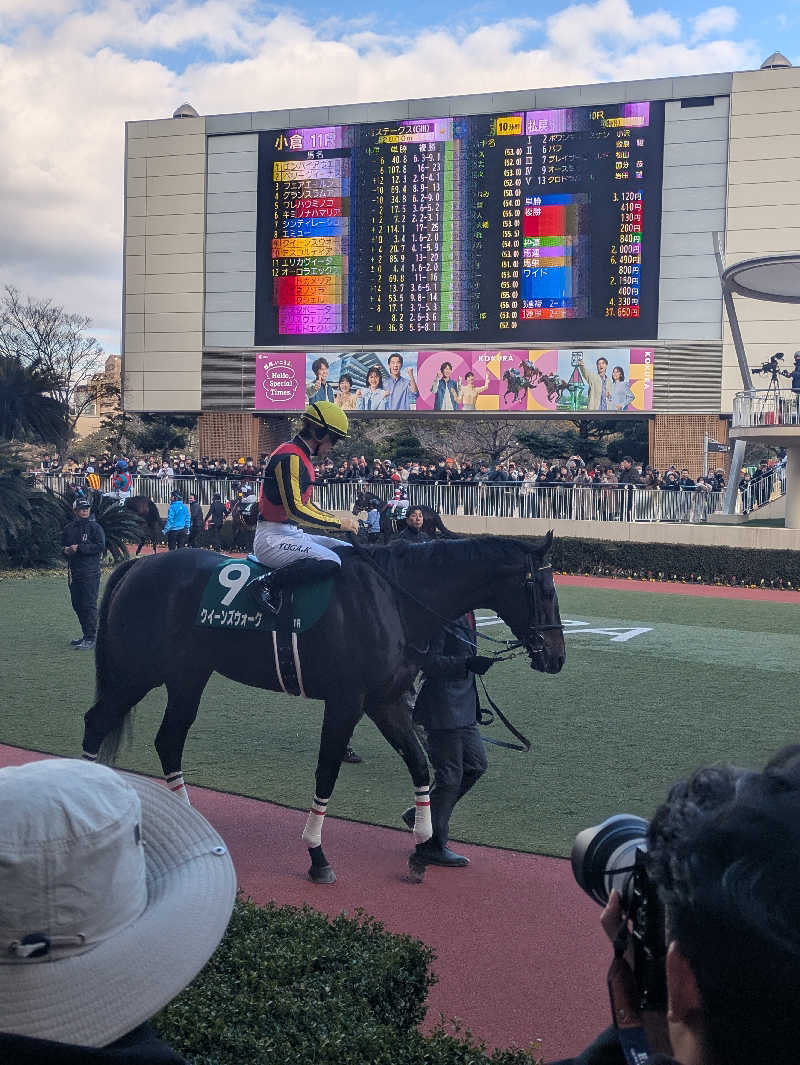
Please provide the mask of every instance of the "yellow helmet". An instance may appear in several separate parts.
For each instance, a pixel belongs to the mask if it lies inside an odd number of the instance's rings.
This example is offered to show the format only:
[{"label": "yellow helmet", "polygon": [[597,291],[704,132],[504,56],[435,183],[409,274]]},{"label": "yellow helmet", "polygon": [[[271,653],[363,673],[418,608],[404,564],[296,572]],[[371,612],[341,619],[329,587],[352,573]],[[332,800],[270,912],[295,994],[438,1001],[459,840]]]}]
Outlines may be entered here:
[{"label": "yellow helmet", "polygon": [[309,404],[303,413],[303,421],[315,427],[323,429],[333,437],[337,439],[343,439],[348,436],[349,428],[348,418],[342,409],[332,402],[320,400]]}]

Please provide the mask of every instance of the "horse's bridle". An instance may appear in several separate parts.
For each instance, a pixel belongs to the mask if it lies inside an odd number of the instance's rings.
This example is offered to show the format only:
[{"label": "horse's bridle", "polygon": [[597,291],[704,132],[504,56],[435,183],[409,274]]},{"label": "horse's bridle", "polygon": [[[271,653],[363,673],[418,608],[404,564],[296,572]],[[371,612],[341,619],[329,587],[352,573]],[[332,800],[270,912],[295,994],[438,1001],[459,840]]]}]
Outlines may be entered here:
[{"label": "horse's bridle", "polygon": [[483,633],[477,634],[482,638],[491,642],[504,644],[504,651],[498,652],[494,657],[495,661],[504,660],[509,652],[519,653],[523,648],[531,656],[544,654],[545,648],[544,632],[557,630],[564,632],[562,623],[543,624],[536,620],[538,597],[536,593],[536,573],[552,569],[552,563],[537,566],[535,557],[529,553],[526,557],[525,588],[528,605],[528,617],[524,639],[512,643],[495,639]]}]

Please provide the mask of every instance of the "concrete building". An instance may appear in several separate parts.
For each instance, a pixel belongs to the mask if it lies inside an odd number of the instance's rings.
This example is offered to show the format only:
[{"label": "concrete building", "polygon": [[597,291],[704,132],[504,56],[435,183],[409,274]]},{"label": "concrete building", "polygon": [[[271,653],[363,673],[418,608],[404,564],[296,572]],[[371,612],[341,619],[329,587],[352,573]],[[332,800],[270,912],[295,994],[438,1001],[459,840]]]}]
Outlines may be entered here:
[{"label": "concrete building", "polygon": [[[200,413],[199,444],[202,453],[254,454],[270,445],[270,418],[255,414],[255,364],[257,351],[341,351],[343,342],[292,345],[291,337],[259,344],[256,321],[259,208],[259,136],[261,132],[407,120],[619,105],[638,101],[663,102],[663,143],[657,321],[650,335],[635,336],[635,345],[652,349],[651,460],[661,468],[676,458],[676,440],[682,461],[699,471],[705,436],[726,444],[734,395],[743,385],[724,314],[713,234],[722,233],[725,264],[762,255],[800,251],[800,71],[776,54],[761,70],[479,95],[200,117],[186,105],[172,118],[126,123],[123,362],[124,406],[131,412],[167,411]],[[748,302],[739,312],[749,359],[756,366],[776,351],[800,348],[800,306]],[[459,348],[547,347],[550,343],[510,342],[500,334],[478,343],[457,341]],[[447,348],[417,342],[347,344],[348,351]],[[581,337],[582,350],[611,346],[615,336]]]}]

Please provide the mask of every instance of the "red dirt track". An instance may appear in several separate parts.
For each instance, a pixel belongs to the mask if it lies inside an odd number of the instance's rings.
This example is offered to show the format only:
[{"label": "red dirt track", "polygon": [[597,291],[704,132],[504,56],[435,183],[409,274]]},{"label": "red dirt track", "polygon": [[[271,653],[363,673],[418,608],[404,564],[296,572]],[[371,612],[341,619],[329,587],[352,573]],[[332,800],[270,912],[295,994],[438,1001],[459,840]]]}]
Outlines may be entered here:
[{"label": "red dirt track", "polygon": [[555,585],[593,587],[611,590],[627,590],[679,595],[800,604],[800,592],[787,589],[758,588],[696,584],[685,582],[652,581],[612,577],[599,577],[565,574],[555,574]]},{"label": "red dirt track", "polygon": [[[541,1053],[547,1061],[579,1051],[609,1022],[604,979],[611,949],[599,929],[599,909],[575,885],[568,861],[471,845],[455,846],[473,861],[468,869],[428,869],[424,884],[412,884],[405,879],[411,834],[327,817],[324,848],[339,877],[331,887],[313,885],[307,878],[308,856],[300,838],[306,813],[255,800],[190,786],[191,802],[216,826],[231,850],[241,889],[259,903],[308,904],[331,915],[360,908],[380,919],[391,931],[409,933],[435,948],[438,982],[429,994],[426,1028],[445,1018],[454,1018],[491,1047],[528,1046],[536,1037],[543,1040]],[[0,744],[0,767],[47,756]]]}]

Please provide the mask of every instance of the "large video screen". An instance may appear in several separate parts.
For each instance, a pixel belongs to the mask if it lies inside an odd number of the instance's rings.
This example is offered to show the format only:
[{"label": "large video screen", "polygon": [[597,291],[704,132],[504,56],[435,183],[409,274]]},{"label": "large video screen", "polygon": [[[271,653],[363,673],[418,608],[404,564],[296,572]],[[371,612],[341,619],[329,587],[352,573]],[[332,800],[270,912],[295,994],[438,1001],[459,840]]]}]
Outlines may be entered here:
[{"label": "large video screen", "polygon": [[349,344],[473,342],[505,343],[653,338],[657,331],[664,103],[641,103],[275,131],[259,134],[259,172],[255,341],[258,345],[341,341]]}]

